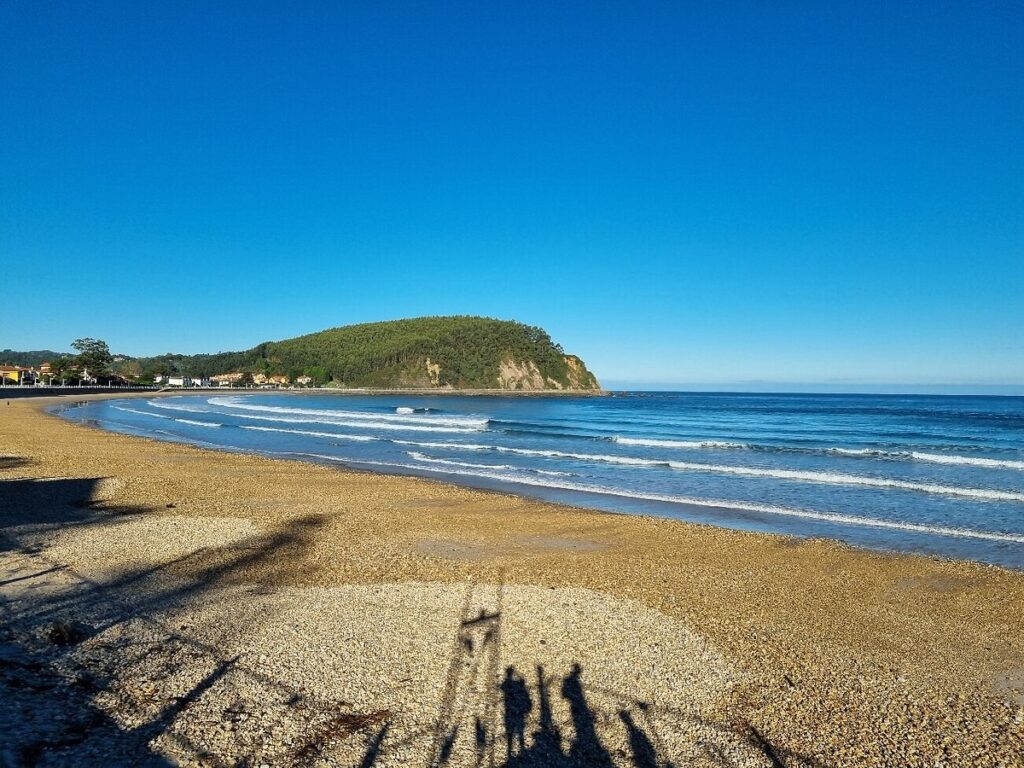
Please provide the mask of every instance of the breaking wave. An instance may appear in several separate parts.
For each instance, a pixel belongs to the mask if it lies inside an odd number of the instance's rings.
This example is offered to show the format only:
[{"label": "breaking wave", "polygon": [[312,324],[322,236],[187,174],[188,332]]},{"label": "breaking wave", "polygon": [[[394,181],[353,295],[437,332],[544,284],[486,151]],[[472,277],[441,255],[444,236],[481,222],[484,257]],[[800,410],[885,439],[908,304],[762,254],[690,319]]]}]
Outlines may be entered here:
[{"label": "breaking wave", "polygon": [[[934,526],[906,522],[883,520],[862,516],[726,500],[695,498],[680,496],[642,493],[572,482],[542,480],[520,476],[510,476],[488,472],[473,472],[455,468],[437,468],[430,471],[540,487],[682,505],[735,510],[806,519],[834,524],[860,526],[906,531],[935,535],[1015,543],[1024,543],[1024,535],[946,526]],[[309,456],[339,463],[418,470],[429,469],[417,464],[364,460],[317,454],[291,454]]]},{"label": "breaking wave", "polygon": [[450,433],[472,433],[478,430],[468,428],[390,423],[391,422],[350,421],[338,418],[329,418],[325,419],[284,416],[262,416],[246,413],[230,413],[214,412],[221,415],[250,420],[255,420],[279,423],[318,424],[347,427],[359,429],[372,429],[413,432]]},{"label": "breaking wave", "polygon": [[[112,406],[114,409],[125,412],[134,413],[140,415],[174,421],[180,423],[196,426],[214,428],[218,428],[224,426],[220,423],[200,421],[169,416],[167,415],[148,412],[121,406]],[[204,411],[197,411],[203,413],[209,413]],[[179,410],[189,410],[187,409],[176,409]]]},{"label": "breaking wave", "polygon": [[775,469],[669,461],[667,466],[677,470],[719,473],[752,477],[764,477],[836,485],[850,485],[900,489],[926,493],[957,496],[998,501],[1009,501],[1024,502],[1024,493],[1009,491],[952,486],[929,483],[920,483],[895,479],[827,472]]},{"label": "breaking wave", "polygon": [[688,441],[638,438],[631,438],[616,436],[611,441],[624,445],[635,446],[692,449],[714,448],[723,449],[743,449],[751,447],[744,443],[709,440]]},{"label": "breaking wave", "polygon": [[148,400],[147,405],[159,409],[179,411],[195,413],[207,413],[208,411],[201,409],[191,408],[184,406],[174,404],[159,400]]},{"label": "breaking wave", "polygon": [[371,436],[357,435],[352,435],[341,433],[304,430],[251,426],[240,426],[241,429],[254,431],[295,434],[336,439],[340,439],[363,442],[369,442],[378,440],[379,439]]},{"label": "breaking wave", "polygon": [[631,466],[664,467],[682,471],[704,472],[752,477],[762,477],[834,485],[849,485],[907,490],[925,493],[958,496],[987,500],[1024,502],[1024,493],[991,489],[971,488],[829,472],[794,470],[683,462],[659,458],[642,458],[612,455],[579,453],[551,450],[514,448],[505,446],[440,442],[396,441],[401,444],[454,450],[489,451],[527,456],[558,458]]},{"label": "breaking wave", "polygon": [[413,423],[424,423],[462,428],[467,431],[482,430],[487,427],[488,419],[479,417],[465,416],[436,416],[425,413],[410,412],[399,410],[396,414],[373,413],[362,411],[300,408],[277,406],[254,405],[240,402],[241,396],[210,397],[207,402],[213,406],[242,410],[319,418],[364,420],[378,422]]},{"label": "breaking wave", "polygon": [[162,414],[157,414],[148,412],[126,407],[118,406],[114,405],[112,408],[119,411],[133,413],[140,415],[170,420],[174,417]]},{"label": "breaking wave", "polygon": [[410,451],[406,454],[419,462],[474,469],[518,470],[546,476],[571,476],[573,473],[522,467],[505,464],[501,465],[481,464],[442,459],[431,457],[416,451]]},{"label": "breaking wave", "polygon": [[955,465],[1024,471],[1024,461],[915,451],[891,451],[869,448],[851,448],[835,447],[821,448],[782,446],[711,440],[668,440],[616,436],[610,439],[616,443],[628,446],[682,449],[713,449],[744,450],[771,453],[797,453],[821,455],[833,455],[862,458],[913,461],[949,465]]},{"label": "breaking wave", "polygon": [[914,460],[939,464],[959,465],[1016,470],[1024,471],[1024,461],[996,459],[981,457],[971,457],[959,455],[916,452],[909,452],[909,456]]}]

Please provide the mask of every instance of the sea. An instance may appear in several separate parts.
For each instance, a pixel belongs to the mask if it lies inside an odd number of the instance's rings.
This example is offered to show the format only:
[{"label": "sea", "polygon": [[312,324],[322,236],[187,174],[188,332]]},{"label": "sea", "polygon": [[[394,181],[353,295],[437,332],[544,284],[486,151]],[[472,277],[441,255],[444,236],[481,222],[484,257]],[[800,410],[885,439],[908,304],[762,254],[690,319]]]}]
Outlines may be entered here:
[{"label": "sea", "polygon": [[1024,397],[631,392],[599,397],[382,396],[224,392],[160,398],[93,401],[58,408],[63,417],[117,432],[228,450],[401,475],[413,475],[615,513],[654,515],[735,529],[834,539],[861,547],[976,560],[1013,568],[1024,568]]}]

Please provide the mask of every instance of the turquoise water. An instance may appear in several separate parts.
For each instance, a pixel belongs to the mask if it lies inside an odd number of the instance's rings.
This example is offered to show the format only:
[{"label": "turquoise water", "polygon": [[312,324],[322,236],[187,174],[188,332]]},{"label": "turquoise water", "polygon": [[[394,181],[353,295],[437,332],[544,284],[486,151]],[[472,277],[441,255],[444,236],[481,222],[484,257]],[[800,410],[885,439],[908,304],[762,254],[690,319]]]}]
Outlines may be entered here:
[{"label": "turquoise water", "polygon": [[610,511],[651,514],[735,528],[838,539],[860,546],[969,558],[1024,568],[1024,398],[984,397],[631,393],[602,398],[568,398],[292,395],[224,393],[146,400],[115,400],[86,403],[61,411],[67,417],[116,431],[215,447],[401,474],[411,474]]}]

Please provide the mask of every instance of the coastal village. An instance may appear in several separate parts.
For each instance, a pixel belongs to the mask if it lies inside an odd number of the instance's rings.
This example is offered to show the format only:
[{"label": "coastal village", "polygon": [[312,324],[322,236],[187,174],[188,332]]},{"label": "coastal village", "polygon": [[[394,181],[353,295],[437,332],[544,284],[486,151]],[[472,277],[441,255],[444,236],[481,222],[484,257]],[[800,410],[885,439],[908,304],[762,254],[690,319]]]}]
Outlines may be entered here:
[{"label": "coastal village", "polygon": [[262,388],[285,388],[294,386],[309,387],[313,385],[314,381],[312,377],[304,375],[297,376],[293,381],[285,374],[269,375],[259,373],[251,375],[251,383],[247,380],[245,372],[234,372],[212,376],[207,378],[194,378],[186,376],[180,376],[160,375],[154,376],[154,384],[177,388],[247,387],[251,385]]},{"label": "coastal village", "polygon": [[48,387],[72,385],[146,386],[173,388],[245,388],[254,387],[268,389],[314,386],[314,379],[306,375],[299,375],[293,379],[284,374],[267,375],[262,373],[250,374],[238,371],[206,377],[193,377],[181,375],[157,374],[152,376],[152,381],[139,375],[119,374],[106,374],[101,378],[90,374],[88,368],[72,364],[57,366],[47,361],[35,366],[21,366],[10,364],[0,364],[0,386],[27,386]]}]

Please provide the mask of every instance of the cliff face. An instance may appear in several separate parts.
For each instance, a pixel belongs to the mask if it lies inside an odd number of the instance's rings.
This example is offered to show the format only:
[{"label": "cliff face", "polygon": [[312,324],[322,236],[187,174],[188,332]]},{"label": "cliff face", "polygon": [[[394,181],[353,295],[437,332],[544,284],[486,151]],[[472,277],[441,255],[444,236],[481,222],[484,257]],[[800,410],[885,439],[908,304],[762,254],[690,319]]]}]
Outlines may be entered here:
[{"label": "cliff face", "polygon": [[572,390],[594,391],[600,388],[595,376],[587,370],[584,364],[577,356],[565,355],[564,359],[567,369],[565,378],[561,381],[543,375],[535,362],[531,360],[519,361],[511,357],[505,358],[499,367],[497,388],[519,391]]},{"label": "cliff face", "polygon": [[498,373],[498,387],[502,389],[535,391],[551,388],[562,389],[562,385],[550,379],[546,380],[541,373],[537,365],[532,360],[518,361],[509,356],[501,362]]},{"label": "cliff face", "polygon": [[585,365],[581,359],[574,355],[565,355],[566,363],[569,369],[570,388],[574,389],[589,390],[600,390],[600,385],[595,375],[587,369]]}]

